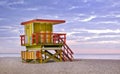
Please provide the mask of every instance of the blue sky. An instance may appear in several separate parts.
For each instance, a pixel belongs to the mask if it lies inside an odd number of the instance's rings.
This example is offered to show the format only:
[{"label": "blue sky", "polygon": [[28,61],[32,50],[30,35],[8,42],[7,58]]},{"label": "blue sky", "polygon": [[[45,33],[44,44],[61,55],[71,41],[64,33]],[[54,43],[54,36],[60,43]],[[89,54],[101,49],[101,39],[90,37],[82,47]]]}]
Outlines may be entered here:
[{"label": "blue sky", "polygon": [[54,31],[57,32],[66,32],[67,34],[67,42],[68,44],[75,53],[79,53],[84,54],[86,53],[91,54],[91,53],[98,54],[96,53],[103,54],[120,54],[120,7],[120,0],[73,0],[0,0],[0,53],[20,53],[21,50],[25,50],[25,48],[20,46],[20,35],[23,34],[23,26],[20,25],[21,22],[33,19],[61,19],[66,20],[66,23],[59,25],[54,26]]}]

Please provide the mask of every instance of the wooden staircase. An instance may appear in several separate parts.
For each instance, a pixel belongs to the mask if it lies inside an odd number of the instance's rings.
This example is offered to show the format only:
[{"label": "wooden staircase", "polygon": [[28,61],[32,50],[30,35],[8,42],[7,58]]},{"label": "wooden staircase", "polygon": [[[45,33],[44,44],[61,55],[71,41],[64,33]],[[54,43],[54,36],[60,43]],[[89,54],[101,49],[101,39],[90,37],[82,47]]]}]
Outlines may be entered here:
[{"label": "wooden staircase", "polygon": [[58,35],[57,38],[58,36],[58,41],[59,43],[63,43],[62,53],[63,51],[62,56],[63,61],[73,61],[74,57],[73,59],[73,55],[74,53],[73,52],[66,43],[63,38]]}]

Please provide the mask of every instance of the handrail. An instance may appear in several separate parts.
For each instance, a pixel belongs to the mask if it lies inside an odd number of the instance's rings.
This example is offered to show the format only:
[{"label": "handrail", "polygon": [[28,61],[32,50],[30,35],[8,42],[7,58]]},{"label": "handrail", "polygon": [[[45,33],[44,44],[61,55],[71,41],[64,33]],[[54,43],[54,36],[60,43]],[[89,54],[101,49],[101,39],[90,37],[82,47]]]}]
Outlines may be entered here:
[{"label": "handrail", "polygon": [[[59,39],[60,42],[61,40],[64,44],[63,47],[64,47],[63,52],[63,59],[67,59],[64,57],[64,54],[71,62],[73,58],[72,54],[74,54],[72,50],[70,49],[66,43],[64,43],[62,38],[61,39],[58,35]],[[68,53],[65,52],[66,50],[67,52]],[[69,57],[69,55],[70,55],[70,56]]]},{"label": "handrail", "polygon": [[[65,42],[64,45],[64,49],[66,45],[66,49],[67,47],[70,52],[71,53],[73,54],[73,52],[68,46]],[[62,38],[58,38],[61,39],[63,42]]]},{"label": "handrail", "polygon": [[[66,40],[66,34],[54,33],[34,33],[32,36],[34,40],[34,41],[32,39],[32,43],[34,43],[35,40],[36,43],[37,44],[38,44],[40,40],[39,39],[43,40],[40,42],[43,43],[47,43],[47,39],[49,39],[52,43],[52,40],[55,45],[58,41],[58,37],[55,36],[65,36],[63,37],[64,39],[64,43]],[[34,36],[37,38],[34,39],[33,35]],[[48,36],[48,37],[47,38],[47,36]]]},{"label": "handrail", "polygon": [[[31,38],[32,44],[33,45],[34,44],[38,45],[37,44],[41,43],[45,44],[46,43],[50,43],[48,42],[56,44],[61,43],[58,41],[58,37],[57,36],[61,37],[63,40],[63,42],[66,42],[66,34],[64,33],[33,33]],[[25,39],[26,41],[26,37],[25,36],[27,35],[20,35],[21,39],[21,45],[25,45],[26,44]],[[30,42],[30,41],[29,40],[29,42]]]}]

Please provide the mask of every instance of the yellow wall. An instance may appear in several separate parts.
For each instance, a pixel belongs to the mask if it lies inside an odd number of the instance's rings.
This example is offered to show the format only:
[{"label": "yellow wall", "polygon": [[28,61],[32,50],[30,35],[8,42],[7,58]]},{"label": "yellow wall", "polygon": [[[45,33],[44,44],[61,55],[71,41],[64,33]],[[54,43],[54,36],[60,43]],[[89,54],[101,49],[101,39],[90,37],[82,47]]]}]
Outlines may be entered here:
[{"label": "yellow wall", "polygon": [[32,29],[33,25],[31,22],[30,24],[28,24],[24,26],[25,30],[26,42],[26,43],[30,44],[31,42],[32,35],[33,31],[33,27]]},{"label": "yellow wall", "polygon": [[52,32],[52,24],[46,23],[34,23],[34,33],[46,32],[47,31]]},{"label": "yellow wall", "polygon": [[[34,23],[33,27],[34,25],[34,33],[51,33],[53,31],[52,28],[53,24],[47,23]],[[51,41],[51,35],[49,34],[45,37],[47,38],[46,41],[48,43],[52,42]],[[39,38],[39,42],[42,43],[44,42],[44,39],[40,37],[42,37],[42,34]]]}]

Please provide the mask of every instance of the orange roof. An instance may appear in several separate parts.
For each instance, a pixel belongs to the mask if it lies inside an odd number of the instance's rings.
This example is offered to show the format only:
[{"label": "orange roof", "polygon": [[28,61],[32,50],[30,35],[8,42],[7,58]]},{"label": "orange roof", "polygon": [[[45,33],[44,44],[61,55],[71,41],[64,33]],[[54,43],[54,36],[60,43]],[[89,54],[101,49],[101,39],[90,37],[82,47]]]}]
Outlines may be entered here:
[{"label": "orange roof", "polygon": [[54,20],[42,19],[34,19],[29,21],[23,22],[22,21],[21,25],[25,25],[29,23],[41,22],[42,23],[49,23],[56,24],[65,23],[65,20]]}]

